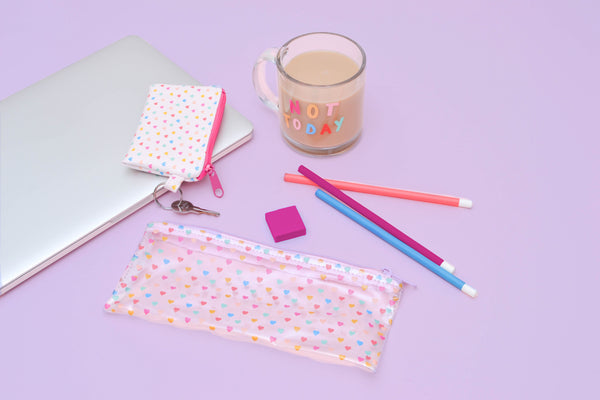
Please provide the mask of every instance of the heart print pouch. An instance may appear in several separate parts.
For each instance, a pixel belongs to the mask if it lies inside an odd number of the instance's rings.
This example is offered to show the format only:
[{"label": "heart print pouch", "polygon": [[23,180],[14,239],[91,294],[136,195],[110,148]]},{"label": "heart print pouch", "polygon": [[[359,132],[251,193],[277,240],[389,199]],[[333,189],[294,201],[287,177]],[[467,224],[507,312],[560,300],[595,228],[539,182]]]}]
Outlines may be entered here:
[{"label": "heart print pouch", "polygon": [[226,103],[226,95],[223,89],[211,86],[155,84],[150,86],[143,112],[140,121],[129,149],[122,161],[128,167],[153,174],[168,177],[165,188],[173,192],[178,190],[183,181],[192,182],[201,180],[205,175],[209,176],[214,193],[218,197],[222,197],[223,191],[211,161],[213,149],[220,127]]},{"label": "heart print pouch", "polygon": [[362,268],[330,259],[282,250],[224,234],[198,228],[161,223],[148,224],[141,241],[118,284],[104,307],[107,312],[127,315],[180,328],[203,330],[228,338],[266,345],[321,361],[358,367],[375,372],[390,330],[403,287],[402,283],[385,271]]}]

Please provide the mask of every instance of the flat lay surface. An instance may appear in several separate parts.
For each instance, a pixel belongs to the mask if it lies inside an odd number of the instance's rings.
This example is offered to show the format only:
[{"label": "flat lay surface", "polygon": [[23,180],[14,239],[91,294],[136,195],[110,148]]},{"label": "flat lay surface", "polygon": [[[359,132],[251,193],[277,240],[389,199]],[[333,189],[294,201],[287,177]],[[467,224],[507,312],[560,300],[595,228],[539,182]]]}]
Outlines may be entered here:
[{"label": "flat lay surface", "polygon": [[[182,185],[185,199],[200,207],[221,212],[220,217],[175,214],[150,204],[0,298],[0,392],[5,399],[31,399],[46,396],[74,399],[215,397],[220,398],[404,398],[408,399],[509,398],[596,398],[600,393],[595,383],[600,327],[597,316],[599,271],[596,251],[600,218],[598,111],[600,104],[600,5],[592,1],[509,1],[500,3],[477,1],[370,2],[361,5],[337,2],[250,2],[142,1],[89,3],[72,1],[3,1],[0,16],[0,100],[129,35],[138,35],[203,84],[225,88],[228,103],[254,124],[254,139],[214,163],[225,194],[216,198],[209,179]],[[162,222],[208,229],[297,254],[308,254],[377,270],[387,269],[408,283],[404,286],[376,373],[322,362],[246,341],[229,340],[206,331],[181,329],[121,313],[106,312],[106,305],[138,246],[148,223]],[[352,38],[364,48],[367,57],[362,136],[346,153],[328,157],[306,155],[293,150],[280,135],[280,118],[257,98],[252,82],[252,67],[261,53],[305,32],[332,31]],[[455,275],[479,292],[474,300],[316,197],[314,186],[283,181],[284,173],[296,174],[302,164],[324,178],[461,197],[474,201],[471,209],[351,192],[345,193],[456,267]],[[264,214],[296,205],[307,234],[275,243]],[[270,85],[275,85],[275,68],[267,67]],[[164,205],[178,197],[166,194]],[[37,185],[34,176],[26,185]]]}]

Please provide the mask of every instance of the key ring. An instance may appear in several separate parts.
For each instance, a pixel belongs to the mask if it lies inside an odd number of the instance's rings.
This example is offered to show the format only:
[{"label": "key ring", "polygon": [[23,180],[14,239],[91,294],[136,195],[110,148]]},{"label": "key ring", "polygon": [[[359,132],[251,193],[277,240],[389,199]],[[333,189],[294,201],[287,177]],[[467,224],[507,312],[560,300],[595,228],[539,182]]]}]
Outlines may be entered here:
[{"label": "key ring", "polygon": [[[154,202],[161,208],[165,210],[172,211],[176,211],[172,208],[163,206],[159,201],[157,195],[157,191],[165,186],[165,184],[163,183],[159,183],[155,188],[153,192],[153,194]],[[181,188],[178,189],[178,190],[180,197],[179,202],[183,202],[183,192]]]},{"label": "key ring", "polygon": [[181,188],[178,189],[180,200],[172,202],[170,207],[166,207],[161,204],[158,199],[157,193],[161,188],[165,186],[164,183],[159,183],[155,188],[153,192],[153,197],[156,204],[161,208],[165,210],[172,211],[179,214],[186,214],[190,213],[199,214],[206,214],[217,217],[220,216],[220,212],[209,210],[195,206],[190,202],[183,199],[183,192]]}]

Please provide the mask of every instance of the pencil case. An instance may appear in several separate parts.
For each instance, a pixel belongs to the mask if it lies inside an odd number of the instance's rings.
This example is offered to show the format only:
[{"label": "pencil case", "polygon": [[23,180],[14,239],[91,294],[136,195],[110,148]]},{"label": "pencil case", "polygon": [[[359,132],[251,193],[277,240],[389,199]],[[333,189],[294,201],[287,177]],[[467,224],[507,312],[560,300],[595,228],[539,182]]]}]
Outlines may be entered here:
[{"label": "pencil case", "polygon": [[374,372],[382,355],[403,288],[402,282],[385,271],[363,268],[331,259],[283,250],[205,229],[164,223],[151,223],[147,227],[139,245],[114,291],[103,307],[106,311],[182,328],[207,331],[227,338],[261,344],[321,361],[359,367]]},{"label": "pencil case", "polygon": [[176,192],[183,181],[192,182],[201,180],[205,175],[209,175],[213,191],[217,197],[222,197],[223,190],[217,175],[211,162],[212,151],[220,128],[226,101],[226,93],[222,88],[206,86],[155,84],[150,86],[145,105],[138,127],[129,149],[122,161],[126,166],[142,171],[168,177],[165,187],[171,191]]}]

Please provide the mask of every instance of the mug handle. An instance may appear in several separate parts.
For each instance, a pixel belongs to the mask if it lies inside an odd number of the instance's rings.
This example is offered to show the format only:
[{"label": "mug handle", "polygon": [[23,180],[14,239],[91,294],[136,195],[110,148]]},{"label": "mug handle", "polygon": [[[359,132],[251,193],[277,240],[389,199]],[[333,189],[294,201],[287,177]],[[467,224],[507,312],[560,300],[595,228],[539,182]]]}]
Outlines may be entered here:
[{"label": "mug handle", "polygon": [[274,64],[277,53],[279,49],[277,48],[268,48],[260,55],[255,64],[253,70],[253,82],[255,90],[259,98],[263,103],[274,111],[278,111],[278,99],[277,97],[270,88],[266,80],[266,62],[270,62]]}]

